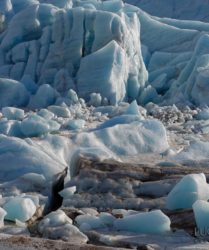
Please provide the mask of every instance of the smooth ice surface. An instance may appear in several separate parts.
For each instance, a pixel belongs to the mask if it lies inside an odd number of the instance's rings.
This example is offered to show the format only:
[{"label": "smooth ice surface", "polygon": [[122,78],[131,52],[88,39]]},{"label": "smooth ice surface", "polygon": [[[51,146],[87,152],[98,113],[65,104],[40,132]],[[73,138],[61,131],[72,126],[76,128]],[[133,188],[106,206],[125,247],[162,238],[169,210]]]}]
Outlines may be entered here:
[{"label": "smooth ice surface", "polygon": [[28,220],[34,215],[36,211],[36,207],[34,203],[31,199],[27,198],[17,197],[13,197],[15,198],[11,198],[3,207],[3,208],[7,213],[5,217],[5,219],[13,221],[18,220],[24,222]]},{"label": "smooth ice surface", "polygon": [[144,212],[133,215],[130,215],[121,219],[117,219],[114,223],[114,227],[115,226],[117,230],[134,232],[150,234],[158,234],[165,233],[170,231],[170,223],[171,223],[169,218],[159,210],[155,210],[155,211],[148,212]]},{"label": "smooth ice surface", "polygon": [[184,176],[180,181],[171,191],[168,195],[166,201],[166,207],[171,210],[191,208],[195,201],[200,200],[208,200],[209,198],[209,185],[207,184],[205,175],[202,173],[200,174],[192,174]]}]

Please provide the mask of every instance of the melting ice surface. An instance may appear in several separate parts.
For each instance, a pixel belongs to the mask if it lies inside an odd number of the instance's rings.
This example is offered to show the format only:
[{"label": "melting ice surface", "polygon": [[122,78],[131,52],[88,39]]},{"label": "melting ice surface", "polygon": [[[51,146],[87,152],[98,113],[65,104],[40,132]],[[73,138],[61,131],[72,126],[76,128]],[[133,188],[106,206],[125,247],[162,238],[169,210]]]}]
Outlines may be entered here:
[{"label": "melting ice surface", "polygon": [[[0,7],[0,175],[2,200],[0,198],[0,226],[3,226],[3,219],[26,222],[34,216],[39,205],[48,206],[47,197],[51,195],[52,183],[67,166],[68,172],[64,185],[78,173],[78,162],[81,157],[88,157],[101,160],[114,159],[121,161],[125,159],[137,159],[137,164],[145,157],[148,162],[155,163],[160,161],[161,157],[179,163],[183,161],[208,159],[209,148],[206,135],[209,131],[209,84],[209,24],[197,21],[187,21],[165,18],[161,16],[200,20],[207,20],[208,5],[200,4],[195,0],[192,8],[199,10],[195,13],[186,13],[187,0],[181,1],[181,9],[177,0],[162,1],[141,1],[128,0],[124,2],[119,0],[98,1],[94,0],[73,1],[69,0],[0,0]],[[82,232],[92,229],[101,229],[113,228],[117,230],[151,234],[170,232],[170,219],[159,210],[134,214],[117,220],[111,213],[101,213],[97,215],[80,215],[76,217],[77,229],[62,210],[58,210],[45,216],[38,226],[39,232],[48,238],[68,240],[72,235],[81,243],[86,243],[88,239]],[[187,175],[171,190],[166,200],[166,207],[173,210],[193,207],[198,227],[204,227],[202,216],[207,216],[208,185],[204,174]],[[63,199],[70,199],[76,191],[75,186],[66,186],[58,192]],[[181,133],[181,129],[185,129],[187,134],[181,141],[173,135],[172,129]],[[127,3],[137,4],[141,9]],[[161,4],[162,8],[156,8],[156,4]],[[158,17],[149,14],[155,14],[158,9]],[[36,199],[30,194],[34,192]],[[176,3],[176,8],[170,8]],[[24,191],[26,195],[21,196]]]}]

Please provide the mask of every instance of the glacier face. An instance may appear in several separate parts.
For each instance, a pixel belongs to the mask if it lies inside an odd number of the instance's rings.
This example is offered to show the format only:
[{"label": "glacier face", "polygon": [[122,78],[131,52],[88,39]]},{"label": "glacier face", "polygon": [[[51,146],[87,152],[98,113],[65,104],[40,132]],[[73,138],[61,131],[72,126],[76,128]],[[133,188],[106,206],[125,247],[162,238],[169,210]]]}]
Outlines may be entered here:
[{"label": "glacier face", "polygon": [[0,52],[1,56],[0,71],[0,77],[15,79],[19,81],[27,75],[30,75],[31,79],[40,85],[45,84],[49,84],[63,94],[71,88],[76,90],[81,97],[88,99],[91,92],[98,92],[112,104],[116,104],[120,101],[136,98],[147,79],[147,72],[141,55],[140,38],[140,25],[136,13],[132,13],[129,15],[122,11],[123,5],[122,1],[116,1],[117,8],[108,3],[94,3],[94,7],[77,2],[78,7],[72,8],[70,3],[64,5],[65,9],[60,9],[50,4],[42,3],[35,4],[29,1],[28,6],[23,8],[8,22],[6,30],[1,35]]},{"label": "glacier face", "polygon": [[[103,1],[56,1],[50,2],[45,0],[39,1],[35,0],[25,1],[5,0],[1,3],[2,11],[1,17],[0,54],[0,78],[16,80],[24,84],[30,96],[28,101],[17,103],[9,103],[4,105],[27,106],[31,108],[45,108],[49,105],[53,105],[59,97],[65,98],[69,89],[75,90],[79,96],[88,101],[92,93],[100,93],[103,103],[117,104],[122,101],[131,101],[136,99],[138,103],[144,105],[149,102],[168,104],[208,105],[208,90],[207,86],[208,66],[208,53],[207,49],[209,24],[196,21],[185,21],[151,16],[135,6],[124,3],[119,0]],[[49,92],[52,94],[41,96],[45,92]]]}]

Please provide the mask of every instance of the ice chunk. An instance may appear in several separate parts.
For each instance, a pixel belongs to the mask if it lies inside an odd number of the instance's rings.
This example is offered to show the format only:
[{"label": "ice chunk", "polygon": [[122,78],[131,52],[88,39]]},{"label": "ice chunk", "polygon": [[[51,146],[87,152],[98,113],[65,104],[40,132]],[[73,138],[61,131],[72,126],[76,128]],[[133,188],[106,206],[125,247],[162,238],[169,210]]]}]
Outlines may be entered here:
[{"label": "ice chunk", "polygon": [[4,107],[2,110],[2,112],[3,116],[10,120],[22,120],[24,117],[24,110],[16,108],[10,107]]},{"label": "ice chunk", "polygon": [[58,106],[52,105],[54,106],[49,106],[48,109],[49,110],[53,113],[58,117],[68,118],[71,117],[71,113],[69,109],[67,108],[69,107],[62,106],[64,107],[60,106]]},{"label": "ice chunk", "polygon": [[69,129],[76,130],[84,128],[85,124],[85,120],[81,119],[77,119],[75,120],[71,120],[65,123],[65,127]]},{"label": "ice chunk", "polygon": [[96,107],[101,106],[102,98],[100,94],[96,93],[91,93],[90,96],[90,102],[89,100],[88,104],[93,106]]},{"label": "ice chunk", "polygon": [[83,225],[81,224],[85,224],[84,223],[89,225],[91,229],[93,229],[104,228],[105,226],[105,225],[99,217],[91,215],[81,215],[77,216],[75,220],[76,222],[79,226],[79,227]]},{"label": "ice chunk", "polygon": [[50,111],[46,109],[42,109],[38,111],[37,114],[42,117],[46,119],[46,120],[50,120],[54,118],[54,113],[53,113]]},{"label": "ice chunk", "polygon": [[114,222],[116,219],[114,216],[109,213],[105,212],[103,212],[99,214],[99,217],[102,222],[107,226],[113,226]]},{"label": "ice chunk", "polygon": [[190,174],[183,177],[180,181],[171,191],[168,195],[166,201],[166,207],[171,210],[180,209],[192,208],[193,203],[198,200],[208,200],[209,198],[209,185],[207,184],[205,175],[203,173],[199,174]]},{"label": "ice chunk", "polygon": [[46,120],[39,116],[34,114],[35,115],[31,115],[27,118],[22,121],[21,126],[21,132],[27,137],[36,137],[47,133],[50,131],[50,127]]},{"label": "ice chunk", "polygon": [[[27,173],[32,173],[43,174],[47,180],[52,178],[56,174],[60,172],[65,168],[67,164],[63,160],[62,152],[62,148],[65,144],[65,141],[53,136],[50,145],[46,143],[46,145],[42,146],[35,142],[29,139],[24,140],[17,138],[0,135],[0,180],[5,182],[19,177]],[[55,151],[53,151],[53,147],[57,147]]]},{"label": "ice chunk", "polygon": [[141,118],[142,118],[141,114],[140,114],[138,105],[137,104],[136,100],[135,100],[132,102],[131,103],[128,107],[126,111],[123,113],[126,115],[136,115],[140,117]]},{"label": "ice chunk", "polygon": [[48,226],[53,227],[57,227],[65,224],[68,223],[72,224],[72,220],[61,210],[57,210],[57,211],[49,213],[48,215],[44,217],[44,218],[39,224],[39,229],[42,234],[43,232],[45,227]]},{"label": "ice chunk", "polygon": [[[176,156],[170,158],[173,160],[179,161],[180,162],[197,161],[201,161],[207,159],[208,159],[209,151],[209,143],[206,141],[194,140],[196,141],[191,141],[189,145],[187,146],[176,155]],[[201,127],[200,128],[201,130]]]},{"label": "ice chunk", "polygon": [[114,223],[114,227],[115,226],[117,230],[135,232],[139,233],[152,234],[160,234],[165,233],[170,231],[170,219],[164,214],[163,214],[161,210],[154,210],[156,211],[138,213],[138,214],[128,216],[121,219],[117,219]]},{"label": "ice chunk", "polygon": [[34,215],[36,211],[36,207],[34,203],[31,199],[27,198],[19,197],[13,197],[15,198],[11,198],[3,207],[7,213],[7,214],[5,217],[5,219],[13,221],[17,220],[16,219],[21,221],[23,222],[27,221]]},{"label": "ice chunk", "polygon": [[[162,124],[162,123],[156,120],[142,120],[140,121],[133,122],[130,124],[121,124],[87,133],[83,132],[75,136],[74,142],[78,144],[82,147],[99,147],[103,149],[108,152],[111,150],[112,154],[119,156],[132,156],[137,155],[141,153],[160,153],[164,151],[169,148],[167,138],[165,127]],[[135,117],[134,115],[130,117]]]},{"label": "ice chunk", "polygon": [[74,90],[70,89],[67,94],[67,96],[70,100],[72,103],[73,104],[75,104],[79,102],[79,100],[77,94]]},{"label": "ice chunk", "polygon": [[60,192],[58,193],[65,199],[69,199],[76,191],[76,186],[72,186],[74,187],[68,187],[64,189]]},{"label": "ice chunk", "polygon": [[4,219],[7,213],[4,209],[0,207],[0,228],[4,226]]},{"label": "ice chunk", "polygon": [[49,106],[50,105],[54,104],[58,95],[56,91],[49,85],[48,84],[44,84],[40,86],[38,90],[34,96],[31,96],[30,103],[29,102],[29,107],[34,109],[41,108],[45,108]]},{"label": "ice chunk", "polygon": [[69,240],[73,243],[82,244],[82,243],[86,243],[88,240],[87,236],[80,232],[78,228],[73,225],[72,226],[72,221],[62,210],[58,210],[56,211],[51,213],[44,217],[44,219],[39,223],[38,228],[39,232],[44,235],[42,236],[44,237],[52,239],[58,239]]},{"label": "ice chunk", "polygon": [[13,80],[0,78],[0,107],[15,106],[26,106],[29,100],[29,95],[23,84],[17,81],[15,81]]},{"label": "ice chunk", "polygon": [[[94,92],[100,93],[102,97],[106,97],[110,102],[111,104],[115,104],[124,99],[126,91],[125,88],[125,78],[128,76],[125,76],[125,55],[123,50],[114,40],[101,49],[85,57],[81,61],[81,65],[78,72],[77,79],[78,83],[77,84],[79,96],[87,99],[90,94]],[[103,66],[106,65],[106,67]]]},{"label": "ice chunk", "polygon": [[205,231],[205,234],[208,233],[209,227],[209,202],[202,200],[197,200],[192,206],[193,208],[195,219],[199,232],[200,233],[204,234]]}]

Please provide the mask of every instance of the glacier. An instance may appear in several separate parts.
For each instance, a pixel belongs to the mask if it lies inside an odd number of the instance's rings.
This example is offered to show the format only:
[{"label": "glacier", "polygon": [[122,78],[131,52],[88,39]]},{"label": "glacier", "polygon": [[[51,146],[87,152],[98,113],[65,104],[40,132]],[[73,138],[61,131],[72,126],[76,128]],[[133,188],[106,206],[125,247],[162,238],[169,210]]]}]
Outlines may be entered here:
[{"label": "glacier", "polygon": [[86,244],[101,245],[107,244],[114,247],[140,247],[147,246],[174,249],[198,244],[191,231],[191,224],[200,230],[209,224],[203,220],[208,217],[208,198],[209,114],[209,90],[208,86],[209,72],[209,27],[208,18],[209,2],[199,3],[195,0],[191,3],[187,0],[153,0],[113,0],[0,0],[0,235],[27,235],[50,239],[60,239],[68,243],[86,247]]},{"label": "glacier", "polygon": [[[4,5],[5,13],[10,10],[11,16],[7,21],[5,30],[1,32],[0,47],[1,60],[0,67],[0,76],[3,80],[12,79],[24,84],[30,96],[30,102],[25,96],[22,102],[13,103],[9,105],[26,106],[33,108],[44,108],[55,103],[59,96],[65,97],[69,89],[75,90],[80,97],[89,102],[91,93],[98,93],[105,102],[114,105],[122,101],[131,101],[136,99],[138,103],[144,105],[150,101],[158,103],[180,103],[200,105],[207,105],[207,85],[204,81],[207,77],[207,51],[206,46],[209,28],[208,24],[198,21],[182,21],[151,16],[137,7],[118,1],[108,1],[102,2],[96,1],[66,1],[63,5],[58,3],[50,4],[46,1],[30,1],[26,2],[6,1]],[[25,22],[28,14],[31,22]],[[8,106],[6,102],[3,106]],[[100,32],[101,28],[104,32]]]}]

